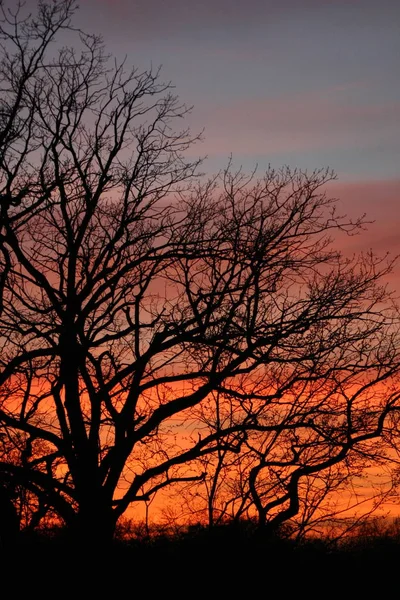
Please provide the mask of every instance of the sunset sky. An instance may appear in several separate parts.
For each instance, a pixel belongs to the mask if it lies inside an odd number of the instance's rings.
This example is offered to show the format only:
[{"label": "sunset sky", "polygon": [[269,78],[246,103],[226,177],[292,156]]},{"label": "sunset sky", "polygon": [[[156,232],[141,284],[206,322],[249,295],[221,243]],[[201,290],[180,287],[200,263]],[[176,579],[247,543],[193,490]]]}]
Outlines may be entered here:
[{"label": "sunset sky", "polygon": [[[94,143],[79,124],[80,96],[70,98],[58,114],[46,85],[37,86],[47,78],[62,100],[76,70],[56,57],[60,79],[51,79],[54,54],[39,64],[32,115],[46,93],[40,115],[45,133],[32,149],[41,159],[39,199],[24,209],[35,190],[30,181],[31,164],[18,196],[14,192],[20,177],[10,178],[4,151],[4,177],[10,179],[2,196],[2,252],[4,269],[0,331],[3,341],[4,398],[0,426],[23,432],[15,445],[22,462],[9,465],[9,478],[24,487],[31,455],[32,475],[39,483],[27,488],[40,496],[45,463],[50,480],[52,467],[66,481],[54,488],[54,507],[62,506],[67,492],[82,513],[76,523],[85,523],[85,514],[101,515],[113,485],[131,492],[129,501],[148,500],[147,473],[157,492],[177,477],[193,482],[181,463],[210,451],[243,452],[243,477],[252,470],[253,453],[264,469],[266,456],[277,473],[264,476],[274,483],[264,498],[268,518],[281,508],[274,494],[293,504],[286,481],[294,474],[318,488],[319,469],[336,467],[335,460],[353,452],[353,438],[366,454],[370,440],[356,436],[357,428],[371,429],[376,414],[386,415],[383,398],[393,392],[395,376],[384,370],[397,367],[394,330],[380,296],[368,297],[369,272],[361,263],[359,279],[338,261],[336,279],[324,276],[333,261],[324,260],[324,244],[308,245],[307,220],[318,230],[318,220],[297,208],[299,223],[286,234],[286,223],[268,236],[261,228],[278,214],[257,216],[258,206],[214,212],[223,224],[192,234],[198,224],[198,203],[187,220],[177,211],[154,213],[151,199],[171,170],[157,170],[158,155],[174,155],[163,135],[160,153],[153,152],[152,135],[145,139],[143,171],[147,180],[150,160],[155,167],[151,190],[131,203],[132,189],[142,190],[142,165],[133,171],[133,187],[123,168],[108,171],[101,161],[111,139],[122,156],[127,148],[113,139],[118,126],[110,119],[111,138],[100,130],[110,105],[100,111]],[[261,177],[267,168],[332,169],[338,180],[328,183],[326,193],[338,198],[339,215],[366,216],[366,229],[361,236],[347,236],[339,229],[336,242],[346,255],[369,250],[399,258],[389,282],[400,304],[400,0],[76,0],[81,5],[72,22],[85,32],[101,35],[110,54],[141,72],[161,67],[160,81],[171,82],[183,104],[193,107],[185,122],[175,123],[178,130],[189,128],[203,138],[188,149],[189,162],[204,156],[202,171],[211,175],[230,165]],[[97,159],[100,171],[99,188],[111,197],[102,204],[90,188]],[[366,496],[385,471],[377,461],[364,487]],[[58,44],[80,43],[68,27],[57,34]],[[14,132],[26,131],[12,122],[6,140],[13,152]],[[117,211],[114,190],[126,194],[123,210]],[[150,510],[163,510],[162,491]],[[319,466],[302,470],[304,463],[319,459]],[[237,424],[242,417],[254,440]],[[26,0],[26,7],[36,10],[38,0]],[[47,171],[54,172],[55,184],[47,184]],[[236,463],[219,466],[235,474]],[[170,203],[169,181],[162,202]],[[102,480],[107,494],[96,495]],[[143,514],[147,506],[143,501],[135,514]],[[370,389],[368,377],[380,378]],[[74,169],[83,155],[84,169]],[[120,479],[124,458],[132,451]],[[125,507],[122,491],[116,505]],[[89,159],[79,152],[90,146]],[[217,433],[210,441],[213,419]],[[8,73],[19,73],[12,62]],[[305,278],[298,263],[304,259]]]},{"label": "sunset sky", "polygon": [[[371,247],[378,253],[400,254],[400,54],[400,2],[396,0],[239,0],[82,0],[79,18],[84,29],[102,33],[107,47],[112,53],[142,68],[162,65],[162,77],[173,82],[182,101],[194,107],[189,121],[194,131],[204,130],[204,141],[192,150],[193,156],[206,155],[205,170],[210,173],[225,167],[232,152],[234,164],[250,171],[258,163],[259,174],[270,162],[274,168],[285,165],[307,169],[330,167],[337,173],[338,181],[328,191],[339,198],[343,212],[356,216],[365,212],[368,218],[375,221],[361,237],[348,239],[346,250],[357,252]],[[400,262],[390,282],[400,296]]]},{"label": "sunset sky", "polygon": [[82,0],[78,19],[85,30],[102,33],[108,50],[141,68],[162,65],[162,77],[173,82],[181,99],[194,107],[190,122],[195,132],[204,128],[204,142],[193,149],[194,154],[207,155],[205,170],[211,173],[226,165],[229,155],[233,153],[234,163],[250,170],[258,162],[260,173],[269,162],[275,167],[283,165],[311,169],[328,166],[337,172],[339,181],[333,192],[343,203],[347,212],[353,215],[365,212],[376,222],[362,239],[350,240],[353,248],[373,246],[378,251],[400,252],[400,77],[400,3],[396,0],[215,0]]}]

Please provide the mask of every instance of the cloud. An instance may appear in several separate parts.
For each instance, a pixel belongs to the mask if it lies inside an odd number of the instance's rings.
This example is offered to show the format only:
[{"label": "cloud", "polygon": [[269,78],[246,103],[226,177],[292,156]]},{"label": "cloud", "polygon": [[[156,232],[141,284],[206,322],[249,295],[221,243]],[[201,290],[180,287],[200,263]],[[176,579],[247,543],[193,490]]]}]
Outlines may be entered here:
[{"label": "cloud", "polygon": [[[383,230],[390,236],[390,231],[394,231],[398,232],[400,228],[400,179],[372,180],[342,181],[339,179],[329,184],[327,189],[330,194],[339,199],[342,208],[353,216],[359,215],[365,212],[368,219],[374,221],[369,230],[379,232]],[[397,242],[400,250],[400,235],[397,235]]]},{"label": "cloud", "polygon": [[[400,238],[399,234],[400,226],[400,179],[393,180],[335,181],[327,186],[327,193],[332,196],[338,198],[338,212],[345,214],[354,219],[364,215],[367,222],[364,229],[359,235],[351,237],[344,236],[341,240],[342,247],[346,253],[357,253],[370,250],[382,256],[389,253],[392,258],[400,255]],[[391,284],[400,291],[400,262],[398,260],[391,279]]]},{"label": "cloud", "polygon": [[382,0],[378,3],[374,0],[335,0],[334,4],[331,0],[284,0],[246,0],[204,0],[200,1],[176,0],[102,0],[82,0],[81,4],[84,9],[100,10],[107,11],[112,19],[119,18],[123,27],[130,27],[137,37],[168,35],[194,35],[200,30],[234,30],[239,31],[262,25],[269,27],[279,22],[303,19],[337,21],[342,25],[349,23],[362,23],[366,21],[374,22],[377,27],[380,21],[386,18],[387,14],[396,10],[396,0]]},{"label": "cloud", "polygon": [[387,143],[395,140],[399,133],[400,111],[400,102],[384,104],[363,104],[355,97],[350,97],[338,87],[322,92],[299,94],[289,97],[285,95],[274,99],[266,98],[240,100],[221,105],[209,105],[207,109],[202,109],[198,117],[205,126],[205,151],[209,153],[225,154],[229,152],[274,154],[288,151],[324,148],[355,148]]}]

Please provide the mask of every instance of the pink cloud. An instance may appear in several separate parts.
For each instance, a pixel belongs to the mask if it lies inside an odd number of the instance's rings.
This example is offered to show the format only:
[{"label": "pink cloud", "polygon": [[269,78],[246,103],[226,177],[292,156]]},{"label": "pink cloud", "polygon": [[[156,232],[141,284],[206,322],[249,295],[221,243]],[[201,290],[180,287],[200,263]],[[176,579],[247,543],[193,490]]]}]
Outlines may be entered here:
[{"label": "pink cloud", "polygon": [[[382,229],[392,228],[399,231],[400,223],[400,179],[378,180],[342,181],[339,179],[327,187],[328,193],[338,198],[341,207],[348,213],[354,216],[365,212],[368,218],[375,221],[374,229]],[[398,242],[400,248],[400,235],[398,235]]]},{"label": "pink cloud", "polygon": [[[338,198],[338,211],[342,214],[346,214],[353,218],[366,214],[366,219],[371,222],[365,225],[365,230],[353,237],[341,236],[338,242],[344,253],[351,254],[370,250],[382,257],[389,252],[389,260],[400,255],[400,179],[395,180],[371,180],[347,182],[336,181],[328,185],[326,190],[329,195]],[[396,262],[393,272],[387,279],[392,289],[400,293],[400,257]]]}]

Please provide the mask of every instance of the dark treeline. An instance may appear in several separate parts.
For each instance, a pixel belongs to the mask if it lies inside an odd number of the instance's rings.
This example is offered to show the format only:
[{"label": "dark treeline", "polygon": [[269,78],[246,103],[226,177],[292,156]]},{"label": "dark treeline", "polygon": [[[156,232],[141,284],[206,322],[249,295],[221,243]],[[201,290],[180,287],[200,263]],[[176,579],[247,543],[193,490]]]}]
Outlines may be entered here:
[{"label": "dark treeline", "polygon": [[173,534],[160,531],[149,537],[134,535],[114,540],[112,547],[89,557],[82,548],[71,546],[60,530],[36,532],[21,539],[12,556],[9,554],[1,560],[11,580],[23,564],[25,579],[20,584],[21,589],[50,592],[62,582],[64,593],[74,593],[78,590],[115,593],[130,590],[133,585],[136,592],[161,593],[167,588],[173,588],[178,597],[188,594],[188,586],[202,597],[208,595],[210,589],[223,593],[249,593],[255,590],[267,594],[273,588],[279,593],[298,592],[307,589],[310,595],[319,593],[322,585],[329,585],[329,589],[335,593],[366,592],[375,586],[382,591],[397,589],[396,576],[400,547],[399,528],[371,521],[370,527],[350,537],[338,540],[324,538],[293,541],[285,535],[262,536],[254,523],[218,526],[211,530],[203,526],[192,527]]}]

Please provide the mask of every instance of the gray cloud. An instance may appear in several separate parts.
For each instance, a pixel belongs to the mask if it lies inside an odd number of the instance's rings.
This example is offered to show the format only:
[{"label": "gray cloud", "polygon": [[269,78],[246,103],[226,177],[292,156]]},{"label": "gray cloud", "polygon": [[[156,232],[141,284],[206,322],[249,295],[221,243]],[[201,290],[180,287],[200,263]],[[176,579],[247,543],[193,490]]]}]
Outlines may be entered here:
[{"label": "gray cloud", "polygon": [[110,28],[117,22],[119,27],[131,31],[137,38],[178,35],[186,37],[206,31],[220,31],[240,34],[250,28],[264,26],[268,29],[276,24],[302,19],[318,22],[328,21],[331,26],[371,26],[375,28],[397,19],[400,26],[400,10],[397,0],[345,0],[271,0],[150,0],[82,0],[81,4],[82,12],[85,17],[89,14],[94,22],[107,16]]}]

